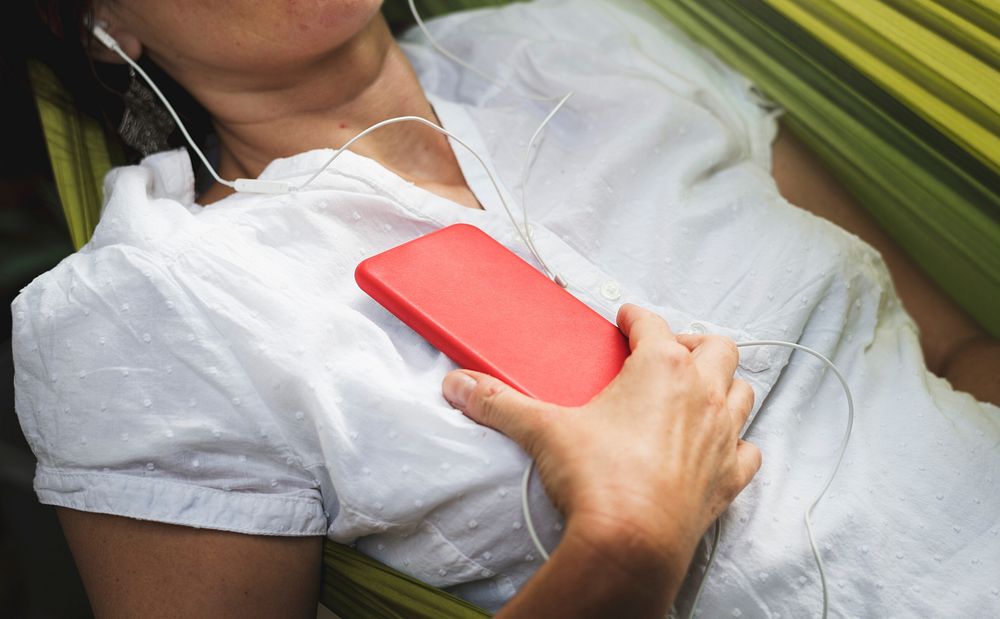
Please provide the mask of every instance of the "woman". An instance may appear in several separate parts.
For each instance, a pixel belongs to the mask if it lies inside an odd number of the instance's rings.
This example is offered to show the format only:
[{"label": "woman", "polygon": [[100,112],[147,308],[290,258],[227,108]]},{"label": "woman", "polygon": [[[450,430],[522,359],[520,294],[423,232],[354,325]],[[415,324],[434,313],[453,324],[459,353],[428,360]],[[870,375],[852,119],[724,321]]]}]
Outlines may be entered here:
[{"label": "woman", "polygon": [[[204,3],[107,0],[92,10],[131,57],[147,56],[185,88],[212,115],[223,178],[306,179],[327,159],[328,149],[387,117],[415,115],[439,122],[486,154],[507,190],[515,189],[526,140],[553,105],[541,100],[577,92],[547,131],[527,188],[536,246],[575,294],[628,332],[635,353],[615,384],[581,411],[565,411],[526,399],[477,374],[448,374],[451,364],[357,290],[350,275],[360,259],[451,222],[468,221],[525,255],[479,168],[441,136],[417,125],[395,125],[367,137],[306,191],[277,197],[235,194],[215,184],[196,197],[191,162],[184,152],[165,152],[109,175],[103,220],[87,248],[29,286],[14,305],[19,416],[40,462],[35,484],[42,501],[56,505],[98,614],[138,614],[157,607],[188,614],[308,614],[315,603],[321,535],[352,542],[379,559],[484,606],[515,615],[661,615],[678,591],[700,535],[760,466],[756,448],[736,438],[753,402],[768,399],[758,439],[775,467],[730,512],[739,529],[724,541],[718,579],[709,581],[705,603],[710,614],[742,609],[796,616],[819,608],[815,574],[801,543],[782,549],[773,542],[801,534],[797,496],[816,492],[816,476],[829,472],[843,426],[843,396],[804,361],[785,371],[787,351],[759,349],[739,357],[718,337],[674,336],[663,321],[621,302],[648,305],[677,328],[743,339],[793,339],[819,347],[847,370],[864,416],[818,533],[821,539],[870,540],[892,487],[925,497],[944,490],[981,498],[981,505],[944,507],[945,516],[969,520],[942,548],[963,559],[1000,505],[982,477],[908,474],[905,447],[872,450],[890,432],[905,445],[973,449],[958,473],[984,469],[996,429],[976,426],[997,413],[926,375],[915,334],[876,252],[853,237],[784,203],[768,173],[775,120],[753,97],[747,84],[686,41],[640,3],[545,2],[453,16],[434,25],[444,45],[501,82],[502,87],[460,69],[417,42],[398,47],[378,13],[378,1]],[[850,543],[834,577],[843,614],[892,614],[900,584],[942,576],[919,536],[888,536],[907,562]],[[971,342],[978,331],[954,311],[938,312],[918,281],[914,308],[932,307],[938,328],[924,334],[929,362],[967,358],[955,342]],[[473,419],[508,434],[538,460],[545,488],[566,522],[535,487],[529,499],[545,545],[559,548],[544,568],[525,533],[517,481],[527,460],[516,444]],[[981,611],[986,582],[976,574],[964,581],[948,608]],[[793,156],[777,168],[814,192],[811,163]],[[890,594],[864,581],[853,568],[888,574]],[[891,503],[904,523],[920,511]],[[455,415],[438,393],[442,378],[446,398],[469,416]],[[119,62],[113,54],[94,46],[96,61]],[[842,194],[828,192],[832,209],[844,204]],[[903,411],[923,418],[916,430]]]}]

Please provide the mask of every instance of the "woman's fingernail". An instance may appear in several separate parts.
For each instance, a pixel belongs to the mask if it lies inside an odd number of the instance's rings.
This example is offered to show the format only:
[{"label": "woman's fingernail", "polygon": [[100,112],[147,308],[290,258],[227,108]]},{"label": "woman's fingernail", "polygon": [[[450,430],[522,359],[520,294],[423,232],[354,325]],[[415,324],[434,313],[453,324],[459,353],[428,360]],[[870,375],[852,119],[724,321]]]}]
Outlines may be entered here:
[{"label": "woman's fingernail", "polygon": [[476,380],[472,377],[462,372],[454,372],[446,376],[443,386],[444,397],[454,406],[458,408],[464,408],[467,404],[471,395],[477,384]]}]

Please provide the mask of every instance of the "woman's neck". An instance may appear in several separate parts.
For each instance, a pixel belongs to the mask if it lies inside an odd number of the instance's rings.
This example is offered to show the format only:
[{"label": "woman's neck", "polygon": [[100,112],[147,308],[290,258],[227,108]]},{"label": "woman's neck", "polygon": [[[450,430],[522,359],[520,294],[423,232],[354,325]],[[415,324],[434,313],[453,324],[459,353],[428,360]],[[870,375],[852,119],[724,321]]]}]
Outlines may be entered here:
[{"label": "woman's neck", "polygon": [[[219,173],[226,178],[256,178],[272,160],[319,148],[338,147],[371,125],[391,117],[410,115],[438,121],[405,55],[396,43],[381,15],[377,15],[354,37],[328,55],[279,74],[244,76],[204,74],[184,84],[212,115],[221,146]],[[378,130],[351,146],[352,151],[376,160],[405,179],[470,206],[476,206],[445,136],[416,123],[401,123]],[[204,203],[215,201],[232,192],[226,187],[216,184],[199,199]]]}]

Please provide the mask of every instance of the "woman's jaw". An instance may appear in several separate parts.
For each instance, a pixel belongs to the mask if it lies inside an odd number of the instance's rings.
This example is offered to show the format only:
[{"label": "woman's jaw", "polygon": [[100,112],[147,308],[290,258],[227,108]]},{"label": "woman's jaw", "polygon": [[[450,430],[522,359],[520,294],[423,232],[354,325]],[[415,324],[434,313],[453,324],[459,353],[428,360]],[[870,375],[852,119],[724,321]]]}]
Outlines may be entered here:
[{"label": "woman's jaw", "polygon": [[[155,0],[119,0],[97,3],[95,14],[130,55],[146,54],[195,97],[211,115],[220,141],[220,173],[226,178],[255,178],[271,160],[318,148],[339,146],[373,123],[395,116],[414,115],[436,120],[411,66],[394,40],[379,10],[380,0],[272,0],[264,2],[245,0],[223,3],[182,0],[166,3]],[[430,130],[408,123],[387,127],[358,142],[351,150],[376,160],[412,182],[464,186],[464,182],[446,139]],[[204,204],[227,195],[227,188],[215,186],[200,198]],[[97,60],[115,60],[95,53]]]},{"label": "woman's jaw", "polygon": [[381,0],[234,0],[224,2],[206,2],[202,0],[95,0],[94,17],[108,24],[108,29],[119,42],[132,38],[141,44],[141,49],[177,78],[210,80],[221,88],[236,90],[265,86],[281,87],[297,76],[295,67],[307,69],[356,38],[379,12]]}]

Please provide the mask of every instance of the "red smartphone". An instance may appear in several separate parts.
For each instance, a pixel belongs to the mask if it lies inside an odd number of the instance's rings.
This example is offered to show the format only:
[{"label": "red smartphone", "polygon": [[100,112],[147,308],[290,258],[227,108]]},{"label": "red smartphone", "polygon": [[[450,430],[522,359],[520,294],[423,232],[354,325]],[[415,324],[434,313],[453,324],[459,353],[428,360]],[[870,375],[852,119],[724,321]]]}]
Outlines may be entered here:
[{"label": "red smartphone", "polygon": [[361,289],[462,367],[492,375],[530,396],[565,406],[583,405],[598,393],[617,375],[629,353],[628,342],[618,328],[475,226],[456,223],[362,261],[355,270],[355,278]]}]

